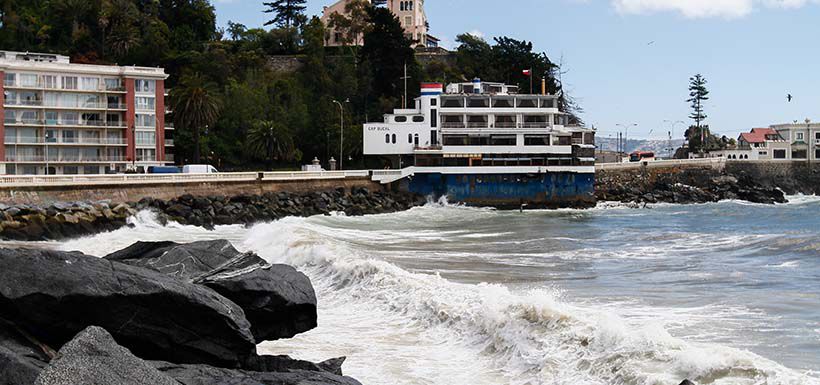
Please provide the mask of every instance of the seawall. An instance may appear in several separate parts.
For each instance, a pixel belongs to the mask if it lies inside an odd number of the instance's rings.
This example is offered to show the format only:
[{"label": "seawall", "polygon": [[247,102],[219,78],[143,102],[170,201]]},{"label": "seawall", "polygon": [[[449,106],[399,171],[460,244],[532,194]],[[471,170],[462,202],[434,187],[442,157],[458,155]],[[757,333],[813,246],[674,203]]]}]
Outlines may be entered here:
[{"label": "seawall", "polygon": [[136,183],[120,184],[106,182],[79,184],[47,185],[49,184],[8,187],[0,187],[0,203],[7,205],[48,205],[61,202],[107,201],[114,205],[122,203],[136,202],[146,197],[162,200],[170,200],[184,195],[203,196],[215,196],[262,195],[266,193],[286,192],[291,193],[306,193],[333,190],[339,188],[350,190],[356,188],[365,188],[375,191],[381,190],[382,186],[366,177],[334,179],[280,180],[201,181],[191,182]]}]

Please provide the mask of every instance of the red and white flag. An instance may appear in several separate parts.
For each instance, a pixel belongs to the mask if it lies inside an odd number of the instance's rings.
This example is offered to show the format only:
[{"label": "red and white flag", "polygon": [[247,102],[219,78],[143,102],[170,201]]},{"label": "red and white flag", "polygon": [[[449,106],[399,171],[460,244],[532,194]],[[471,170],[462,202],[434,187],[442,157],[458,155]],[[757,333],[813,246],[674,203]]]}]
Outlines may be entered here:
[{"label": "red and white flag", "polygon": [[526,69],[522,71],[523,75],[526,76],[531,76],[531,69]]}]

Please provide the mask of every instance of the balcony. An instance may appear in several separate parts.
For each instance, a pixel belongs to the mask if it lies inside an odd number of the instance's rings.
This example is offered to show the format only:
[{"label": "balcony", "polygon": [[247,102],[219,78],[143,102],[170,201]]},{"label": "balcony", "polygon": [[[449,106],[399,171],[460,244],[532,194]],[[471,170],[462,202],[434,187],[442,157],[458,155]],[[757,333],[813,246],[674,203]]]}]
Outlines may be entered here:
[{"label": "balcony", "polygon": [[123,162],[127,160],[124,156],[98,156],[86,157],[81,155],[77,156],[49,156],[47,161],[44,155],[8,155],[4,158],[6,162],[31,163],[45,163],[46,161],[57,163],[95,163],[118,162]]},{"label": "balcony", "polygon": [[46,104],[41,100],[23,100],[19,101],[7,100],[3,102],[5,106],[14,107],[26,107],[35,106],[47,108],[62,109],[85,109],[104,110],[109,109],[122,110],[126,110],[127,106],[125,104],[115,103],[85,103],[78,105],[58,105]]},{"label": "balcony", "polygon": [[462,122],[445,122],[441,124],[442,129],[443,128],[466,128],[466,124]]},{"label": "balcony", "polygon": [[105,128],[125,128],[124,122],[87,121],[74,120],[68,121],[46,119],[48,120],[38,119],[22,119],[18,120],[11,118],[4,118],[4,124],[13,126],[18,125],[54,126],[90,127]]},{"label": "balcony", "polygon": [[174,124],[172,123],[166,123],[164,127],[166,131],[167,130],[174,130]]},{"label": "balcony", "polygon": [[71,145],[126,145],[127,143],[126,139],[122,138],[64,138],[61,140],[57,140],[51,139],[47,141],[42,137],[19,137],[21,138],[6,137],[4,143],[7,144],[34,145]]},{"label": "balcony", "polygon": [[165,139],[164,143],[166,147],[173,147],[174,145],[174,140],[172,139]]}]

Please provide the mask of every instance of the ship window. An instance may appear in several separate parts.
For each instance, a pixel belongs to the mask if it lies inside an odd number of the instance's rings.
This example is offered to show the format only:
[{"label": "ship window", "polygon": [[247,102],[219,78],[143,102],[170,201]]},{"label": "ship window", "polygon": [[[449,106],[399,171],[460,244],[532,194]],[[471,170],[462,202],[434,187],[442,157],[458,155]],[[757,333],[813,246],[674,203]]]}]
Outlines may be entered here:
[{"label": "ship window", "polygon": [[424,116],[413,116],[412,121],[418,123],[424,122]]},{"label": "ship window", "polygon": [[395,134],[393,134],[392,137],[392,144],[396,144],[397,142],[397,138]]},{"label": "ship window", "polygon": [[395,116],[394,121],[398,123],[403,123],[407,121],[407,117],[405,116]]},{"label": "ship window", "polygon": [[390,136],[389,134],[385,134],[385,143],[389,143],[388,144],[390,143]]}]

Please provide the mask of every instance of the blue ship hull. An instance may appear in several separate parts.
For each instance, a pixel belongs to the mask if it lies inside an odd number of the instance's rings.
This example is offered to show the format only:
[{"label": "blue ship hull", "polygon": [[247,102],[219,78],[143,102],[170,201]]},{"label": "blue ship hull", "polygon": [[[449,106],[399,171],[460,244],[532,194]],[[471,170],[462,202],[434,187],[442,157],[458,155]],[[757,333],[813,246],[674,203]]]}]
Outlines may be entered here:
[{"label": "blue ship hull", "polygon": [[594,173],[551,172],[536,174],[460,174],[418,173],[407,180],[402,181],[402,188],[413,193],[436,198],[446,196],[449,201],[463,203],[475,206],[486,206],[504,209],[518,209],[523,205],[527,208],[562,208],[569,207],[578,208],[593,207],[596,203],[594,195]]}]

